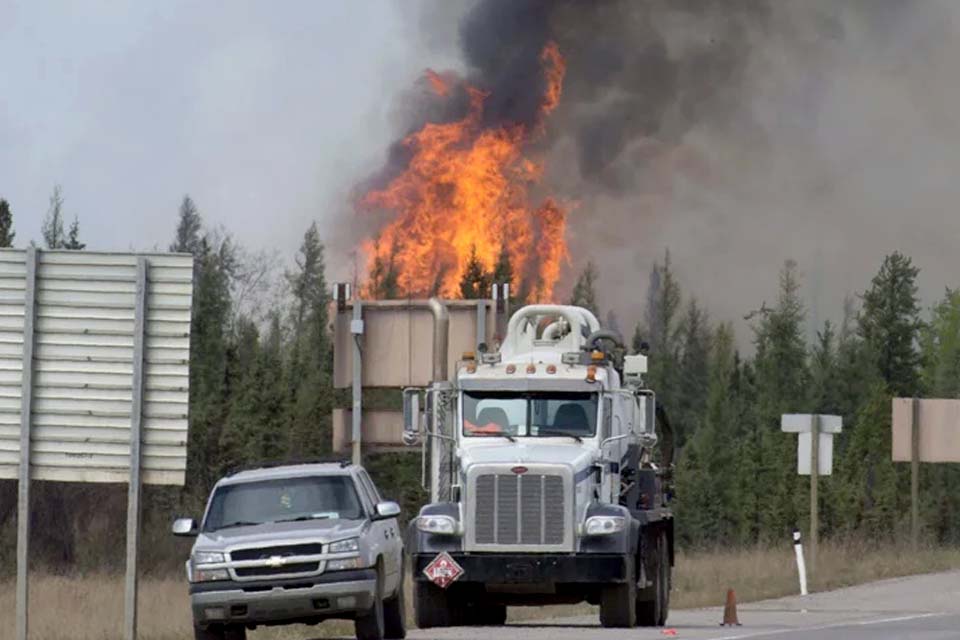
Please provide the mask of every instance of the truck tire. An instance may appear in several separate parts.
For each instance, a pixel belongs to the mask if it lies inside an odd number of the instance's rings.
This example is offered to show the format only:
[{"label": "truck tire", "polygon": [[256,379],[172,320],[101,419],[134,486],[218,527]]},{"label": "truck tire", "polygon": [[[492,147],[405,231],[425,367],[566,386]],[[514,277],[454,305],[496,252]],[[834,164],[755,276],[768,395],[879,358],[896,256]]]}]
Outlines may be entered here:
[{"label": "truck tire", "polygon": [[664,609],[666,602],[665,573],[664,568],[669,566],[669,560],[666,551],[666,536],[661,532],[657,532],[651,560],[646,566],[648,574],[651,578],[653,583],[650,587],[643,589],[638,595],[636,606],[638,624],[645,627],[662,626],[665,622],[666,616]]},{"label": "truck tire", "polygon": [[[401,579],[396,595],[384,603],[384,622],[385,638],[391,640],[402,640],[406,637],[405,616],[405,604],[403,579]],[[405,575],[401,571],[401,576]]]},{"label": "truck tire", "polygon": [[422,629],[451,626],[454,617],[449,600],[445,591],[428,582],[416,581],[414,585],[414,602],[415,622],[418,628]]},{"label": "truck tire", "polygon": [[600,620],[602,626],[608,628],[631,628],[635,626],[637,621],[636,614],[637,584],[634,560],[630,557],[627,561],[627,579],[625,583],[606,586],[601,589]]},{"label": "truck tire", "polygon": [[246,640],[246,628],[241,625],[228,625],[224,627],[222,639],[224,640]]},{"label": "truck tire", "polygon": [[220,625],[212,625],[205,628],[195,624],[194,627],[194,632],[195,640],[225,640],[224,628]]},{"label": "truck tire", "polygon": [[376,583],[373,604],[370,610],[357,616],[355,620],[355,634],[358,640],[383,640],[385,636],[385,617],[383,593],[383,581],[381,568],[378,562]]}]

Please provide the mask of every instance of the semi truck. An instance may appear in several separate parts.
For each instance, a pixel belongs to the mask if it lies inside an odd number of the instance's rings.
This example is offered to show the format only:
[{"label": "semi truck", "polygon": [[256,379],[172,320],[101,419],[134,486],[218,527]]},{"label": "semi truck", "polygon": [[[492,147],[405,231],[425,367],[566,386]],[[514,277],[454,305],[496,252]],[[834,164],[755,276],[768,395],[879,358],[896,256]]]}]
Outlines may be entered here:
[{"label": "semi truck", "polygon": [[496,625],[505,623],[507,607],[588,602],[598,606],[603,627],[663,626],[667,618],[674,552],[673,516],[668,504],[667,475],[670,455],[657,433],[667,427],[654,393],[643,381],[648,368],[646,354],[625,355],[620,335],[602,328],[593,313],[577,306],[533,305],[520,308],[511,316],[498,348],[464,353],[453,377],[403,391],[404,444],[422,447],[424,480],[430,491],[430,501],[409,524],[408,543],[413,571],[415,623],[422,628],[475,624]]}]

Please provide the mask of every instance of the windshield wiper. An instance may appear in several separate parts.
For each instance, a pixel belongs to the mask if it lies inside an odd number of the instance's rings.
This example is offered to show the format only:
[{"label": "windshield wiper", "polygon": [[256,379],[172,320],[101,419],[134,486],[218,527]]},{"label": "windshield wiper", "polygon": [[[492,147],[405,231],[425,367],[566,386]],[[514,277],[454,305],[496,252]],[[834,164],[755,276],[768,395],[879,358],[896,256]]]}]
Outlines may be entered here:
[{"label": "windshield wiper", "polygon": [[568,437],[573,438],[576,442],[581,443],[583,442],[582,438],[578,435],[572,433],[557,431],[549,431],[539,430],[537,435],[542,437],[544,436],[549,437],[553,436],[560,437]]},{"label": "windshield wiper", "polygon": [[319,514],[317,515],[307,515],[299,516],[294,518],[282,519],[271,521],[274,523],[301,522],[301,521],[318,520],[329,519],[333,517],[329,514]]},{"label": "windshield wiper", "polygon": [[263,522],[241,521],[236,521],[226,524],[222,525],[210,531],[216,531],[224,529],[246,526],[255,526],[259,525],[264,524]]}]

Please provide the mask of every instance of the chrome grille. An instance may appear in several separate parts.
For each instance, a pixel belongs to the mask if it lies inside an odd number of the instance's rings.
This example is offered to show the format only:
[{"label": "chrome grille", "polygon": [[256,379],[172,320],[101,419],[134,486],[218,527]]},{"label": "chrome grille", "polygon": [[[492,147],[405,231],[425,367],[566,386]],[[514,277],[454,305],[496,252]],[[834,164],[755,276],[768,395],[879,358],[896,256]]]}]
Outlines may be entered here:
[{"label": "chrome grille", "polygon": [[499,473],[479,475],[476,480],[474,514],[476,544],[517,545],[558,545],[564,543],[566,524],[563,479],[560,475]]}]

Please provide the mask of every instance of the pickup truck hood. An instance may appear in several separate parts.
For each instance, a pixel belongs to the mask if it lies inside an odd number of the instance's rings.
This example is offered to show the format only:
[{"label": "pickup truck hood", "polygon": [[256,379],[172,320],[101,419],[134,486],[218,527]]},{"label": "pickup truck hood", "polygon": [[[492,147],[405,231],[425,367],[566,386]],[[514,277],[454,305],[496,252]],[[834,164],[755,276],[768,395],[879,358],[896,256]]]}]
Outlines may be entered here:
[{"label": "pickup truck hood", "polygon": [[580,470],[591,464],[594,458],[596,450],[588,440],[582,444],[571,441],[570,443],[540,442],[529,443],[519,438],[517,442],[471,444],[470,446],[461,448],[459,452],[462,468],[466,469],[475,464],[518,464],[531,463],[568,465],[575,470]]},{"label": "pickup truck hood", "polygon": [[239,546],[268,546],[282,544],[304,542],[317,542],[326,543],[360,535],[365,523],[365,520],[352,520],[330,519],[283,523],[274,523],[251,526],[230,528],[199,534],[195,548],[214,551]]}]

